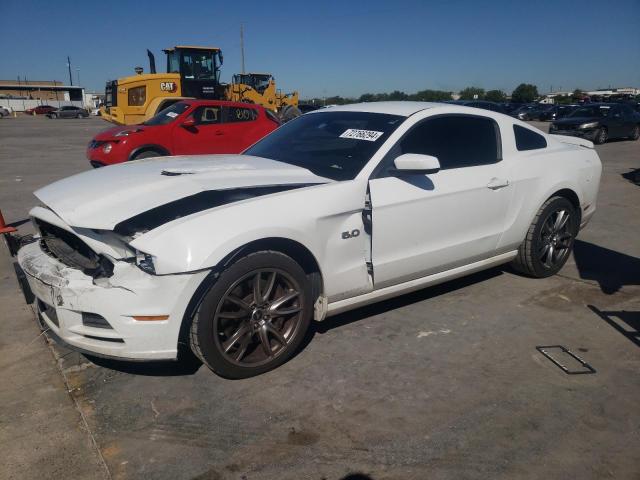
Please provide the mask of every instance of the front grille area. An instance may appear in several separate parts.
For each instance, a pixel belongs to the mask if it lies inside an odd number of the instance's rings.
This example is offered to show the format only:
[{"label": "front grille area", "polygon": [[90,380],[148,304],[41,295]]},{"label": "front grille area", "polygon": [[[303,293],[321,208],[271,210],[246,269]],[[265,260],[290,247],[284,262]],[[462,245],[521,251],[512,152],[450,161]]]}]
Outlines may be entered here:
[{"label": "front grille area", "polygon": [[72,233],[61,228],[36,218],[35,221],[41,234],[40,244],[43,251],[68,266],[82,271],[86,274],[94,277],[103,276],[110,277],[113,272],[113,264],[104,257],[96,253],[78,237]]}]

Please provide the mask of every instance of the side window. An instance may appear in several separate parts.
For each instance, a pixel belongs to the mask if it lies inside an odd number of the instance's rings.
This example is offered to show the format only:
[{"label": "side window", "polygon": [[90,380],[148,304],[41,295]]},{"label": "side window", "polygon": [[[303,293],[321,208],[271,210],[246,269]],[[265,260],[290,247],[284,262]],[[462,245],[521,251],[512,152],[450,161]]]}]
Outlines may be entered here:
[{"label": "side window", "polygon": [[258,116],[258,112],[254,108],[234,107],[225,107],[224,110],[225,110],[224,121],[225,123],[246,122],[256,120]]},{"label": "side window", "polygon": [[396,155],[408,153],[426,154],[437,157],[443,170],[450,169],[483,165],[496,163],[501,160],[501,152],[499,128],[494,120],[485,117],[461,115],[453,115],[428,119],[413,128],[404,136],[393,150]]},{"label": "side window", "polygon": [[533,131],[518,125],[513,126],[517,151],[525,151],[546,148],[547,144],[546,139],[541,135]]},{"label": "side window", "polygon": [[128,105],[133,106],[141,106],[145,104],[146,100],[146,86],[143,85],[138,87],[130,88],[128,91]]},{"label": "side window", "polygon": [[220,106],[202,106],[197,108],[193,114],[194,119],[196,123],[202,125],[213,124],[217,124],[221,123],[222,119],[222,112]]}]

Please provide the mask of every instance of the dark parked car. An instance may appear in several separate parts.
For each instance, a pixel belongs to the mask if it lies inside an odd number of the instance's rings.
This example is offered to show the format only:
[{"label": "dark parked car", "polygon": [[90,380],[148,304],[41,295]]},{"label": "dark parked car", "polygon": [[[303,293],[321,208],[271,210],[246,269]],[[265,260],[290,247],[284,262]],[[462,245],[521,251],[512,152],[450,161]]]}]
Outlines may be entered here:
[{"label": "dark parked car", "polygon": [[563,118],[567,116],[574,110],[582,106],[578,104],[563,104],[561,105],[554,105],[553,108],[541,112],[539,116],[539,120],[544,121],[552,121],[558,119]]},{"label": "dark parked car", "polygon": [[506,113],[506,112],[502,105],[498,103],[488,101],[480,100],[452,100],[444,102],[445,103],[455,104],[457,105],[473,107],[497,112],[502,113]]},{"label": "dark parked car", "polygon": [[36,107],[35,107],[25,110],[24,114],[25,113],[30,115],[37,114],[35,115],[47,114],[57,110],[57,107],[55,107],[48,105],[40,105]]},{"label": "dark parked car", "polygon": [[553,108],[553,104],[534,104],[527,104],[522,106],[518,109],[513,111],[508,114],[521,120],[527,121],[532,120],[539,120],[541,115],[547,111]]},{"label": "dark parked car", "polygon": [[549,133],[582,137],[592,141],[597,144],[601,144],[612,138],[629,138],[633,140],[640,138],[640,114],[634,111],[632,107],[627,104],[603,103],[594,103],[582,106],[574,110],[566,117],[555,121],[550,125]]},{"label": "dark parked car", "polygon": [[321,108],[323,108],[320,106],[308,104],[300,104],[299,103],[298,108],[303,114],[306,113],[320,109]]},{"label": "dark parked car", "polygon": [[86,118],[89,116],[89,112],[85,109],[74,106],[64,106],[46,114],[46,116],[52,119],[59,118]]}]

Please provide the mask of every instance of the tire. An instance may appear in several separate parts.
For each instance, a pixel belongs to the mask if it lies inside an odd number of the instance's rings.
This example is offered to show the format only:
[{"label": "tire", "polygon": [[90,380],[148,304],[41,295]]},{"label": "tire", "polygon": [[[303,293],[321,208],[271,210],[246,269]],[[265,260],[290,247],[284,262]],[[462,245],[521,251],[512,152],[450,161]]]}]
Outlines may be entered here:
[{"label": "tire", "polygon": [[286,105],[279,113],[279,117],[283,124],[303,114],[296,106],[290,105]]},{"label": "tire", "polygon": [[83,117],[83,115],[79,113],[76,117],[78,119],[84,118]]},{"label": "tire", "polygon": [[640,125],[636,125],[634,128],[630,137],[631,140],[636,141],[640,138]]},{"label": "tire", "polygon": [[[579,226],[578,214],[573,205],[566,197],[554,196],[549,199],[541,206],[532,223],[523,242],[519,248],[517,257],[511,263],[512,267],[517,271],[528,276],[539,278],[549,277],[557,273],[564,265],[569,257],[572,250]],[[558,219],[562,211],[569,217],[564,220]],[[561,228],[556,228],[561,224]]]},{"label": "tire", "polygon": [[50,114],[49,118],[52,119],[57,119],[57,115],[55,114]]},{"label": "tire", "polygon": [[136,160],[155,157],[164,156],[164,155],[156,151],[152,150],[148,150],[137,154],[129,160]]},{"label": "tire", "polygon": [[[303,269],[293,259],[282,253],[274,251],[260,251],[241,258],[222,271],[204,298],[192,321],[190,328],[190,346],[194,354],[215,373],[225,378],[238,379],[256,376],[276,368],[291,358],[298,350],[308,331],[313,311],[311,286]],[[260,278],[257,295],[255,291],[256,278]]]},{"label": "tire", "polygon": [[606,128],[602,127],[601,127],[595,132],[593,143],[599,145],[603,144],[607,141],[608,137],[608,133]]}]

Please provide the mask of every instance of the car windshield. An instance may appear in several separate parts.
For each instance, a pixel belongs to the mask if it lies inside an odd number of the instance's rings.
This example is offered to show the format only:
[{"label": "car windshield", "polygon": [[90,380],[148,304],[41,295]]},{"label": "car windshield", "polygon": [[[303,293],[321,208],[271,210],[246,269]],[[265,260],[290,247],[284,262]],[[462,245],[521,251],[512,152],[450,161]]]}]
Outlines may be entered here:
[{"label": "car windshield", "polygon": [[578,108],[571,112],[567,117],[607,117],[611,108],[607,106],[592,106],[590,107],[584,107]]},{"label": "car windshield", "polygon": [[170,123],[174,121],[177,117],[188,109],[190,105],[184,102],[178,102],[164,109],[159,112],[153,117],[147,121],[143,123],[143,125],[150,126],[165,125]]},{"label": "car windshield", "polygon": [[341,112],[323,112],[304,115],[284,125],[242,153],[271,159],[305,168],[320,176],[336,180],[347,180],[355,178],[365,165],[393,131],[403,122],[404,117],[388,114],[339,111]]}]

